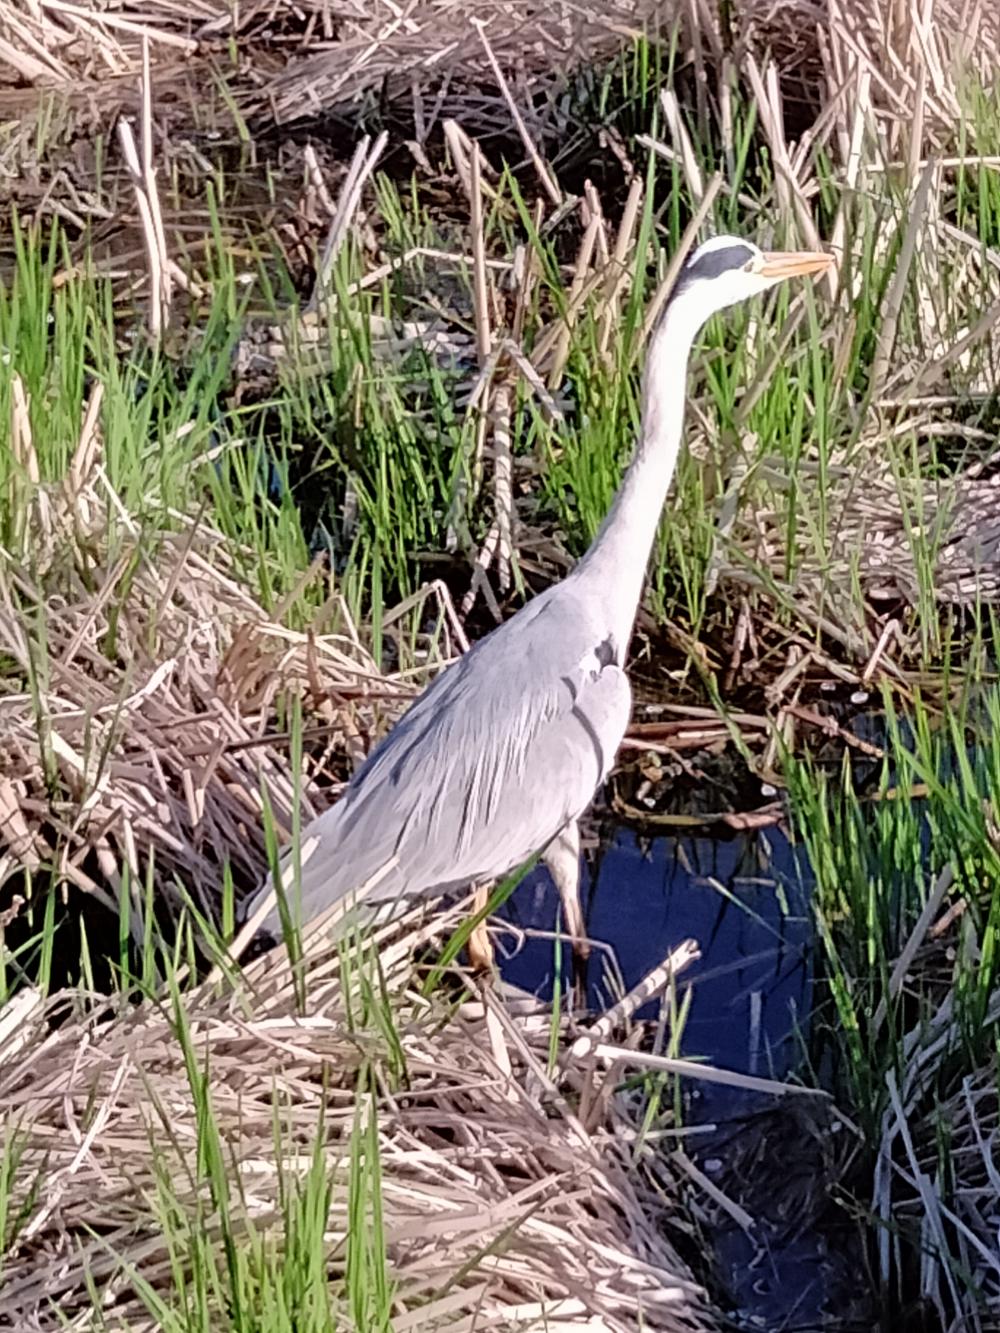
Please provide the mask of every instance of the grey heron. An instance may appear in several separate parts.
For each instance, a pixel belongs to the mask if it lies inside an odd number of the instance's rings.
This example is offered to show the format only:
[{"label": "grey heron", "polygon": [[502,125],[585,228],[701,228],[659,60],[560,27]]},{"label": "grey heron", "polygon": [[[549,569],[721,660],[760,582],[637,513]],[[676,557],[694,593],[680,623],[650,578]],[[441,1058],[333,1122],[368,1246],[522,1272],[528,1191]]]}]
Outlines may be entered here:
[{"label": "grey heron", "polygon": [[[611,769],[632,710],[625,662],[649,557],[681,446],[689,354],[697,334],[712,314],[763,292],[786,279],[825,271],[833,259],[821,252],[764,252],[743,239],[723,235],[701,245],[686,260],[650,339],[644,376],[641,432],[624,480],[591,547],[565,579],[543,591],[436,677],[355,773],[339,800],[302,832],[312,850],[288,892],[290,919],[304,925],[342,898],[371,883],[365,904],[426,897],[497,880],[540,853],[561,897],[566,928],[579,958],[588,949],[579,896],[580,819]],[[280,933],[281,916],[276,902],[259,925],[272,936]],[[262,908],[268,883],[251,903],[247,916]]]}]

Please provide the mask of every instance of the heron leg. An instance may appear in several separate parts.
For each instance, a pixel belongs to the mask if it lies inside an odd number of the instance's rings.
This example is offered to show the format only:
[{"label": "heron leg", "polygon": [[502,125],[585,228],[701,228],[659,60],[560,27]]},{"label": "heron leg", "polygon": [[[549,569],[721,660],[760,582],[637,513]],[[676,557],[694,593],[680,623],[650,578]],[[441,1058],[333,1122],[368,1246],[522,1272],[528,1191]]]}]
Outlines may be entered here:
[{"label": "heron leg", "polygon": [[[467,949],[470,963],[474,971],[492,975],[495,961],[494,951],[489,935],[485,919],[472,930],[467,945]],[[489,886],[484,884],[476,887],[473,900],[473,913],[478,914],[489,902]]]},{"label": "heron leg", "polygon": [[582,989],[585,996],[586,967],[590,952],[590,943],[586,933],[580,898],[580,836],[578,823],[574,820],[568,824],[546,848],[542,855],[543,862],[548,869],[560,896],[567,931],[572,944],[574,981],[578,992]]}]

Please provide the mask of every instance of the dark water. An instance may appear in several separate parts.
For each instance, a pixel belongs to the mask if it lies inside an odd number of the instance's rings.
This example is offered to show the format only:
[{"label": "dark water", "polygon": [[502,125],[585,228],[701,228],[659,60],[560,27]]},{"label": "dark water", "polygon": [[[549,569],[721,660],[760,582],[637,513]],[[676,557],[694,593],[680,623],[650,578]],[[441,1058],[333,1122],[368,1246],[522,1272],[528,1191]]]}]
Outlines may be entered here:
[{"label": "dark water", "polygon": [[[609,950],[595,949],[588,972],[588,998],[592,1009],[601,1010],[616,999],[614,977],[628,991],[685,939],[694,938],[703,958],[679,978],[682,986],[693,984],[693,1000],[683,1037],[683,1053],[738,1071],[782,1078],[795,1060],[793,1031],[807,1019],[811,1006],[811,952],[813,931],[803,859],[776,827],[732,838],[680,837],[641,839],[628,828],[617,828],[583,872],[582,897],[589,935]],[[502,913],[522,928],[552,931],[559,900],[545,872],[538,869],[519,888]],[[528,937],[522,948],[502,965],[505,979],[549,998],[554,974],[554,941]],[[568,976],[568,958],[563,954],[562,975]],[[653,1016],[656,1006],[646,1007],[641,1016]]]},{"label": "dark water", "polygon": [[[639,837],[628,828],[617,828],[588,862],[582,885],[589,936],[609,946],[591,955],[587,999],[598,1012],[654,969],[683,939],[695,939],[703,957],[679,978],[679,990],[691,987],[691,1007],[680,1041],[680,1053],[730,1070],[783,1079],[797,1066],[806,1044],[812,1000],[814,936],[806,861],[776,827],[732,837]],[[871,1328],[869,1305],[861,1290],[856,1236],[830,1198],[832,1133],[825,1104],[811,1099],[767,1097],[685,1079],[684,1121],[693,1131],[683,1146],[696,1165],[755,1221],[749,1233],[705,1200],[703,1233],[695,1261],[711,1256],[704,1276],[742,1327],[766,1331]],[[501,965],[507,981],[548,998],[553,991],[555,941],[529,935]],[[545,872],[538,869],[518,889],[501,914],[524,930],[553,931],[559,899]],[[570,976],[568,950],[563,946],[561,976]],[[640,1016],[656,1017],[657,1003]]]}]

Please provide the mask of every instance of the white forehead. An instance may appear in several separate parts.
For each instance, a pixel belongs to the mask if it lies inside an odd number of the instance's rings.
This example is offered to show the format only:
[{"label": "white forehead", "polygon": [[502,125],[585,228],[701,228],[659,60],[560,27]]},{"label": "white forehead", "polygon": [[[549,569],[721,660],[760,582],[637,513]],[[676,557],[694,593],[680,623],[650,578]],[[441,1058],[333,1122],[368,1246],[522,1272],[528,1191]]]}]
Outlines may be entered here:
[{"label": "white forehead", "polygon": [[692,263],[703,256],[722,250],[738,247],[748,250],[756,257],[760,257],[762,253],[757,246],[745,238],[728,235],[720,235],[707,240],[697,247],[690,255],[688,262]]}]

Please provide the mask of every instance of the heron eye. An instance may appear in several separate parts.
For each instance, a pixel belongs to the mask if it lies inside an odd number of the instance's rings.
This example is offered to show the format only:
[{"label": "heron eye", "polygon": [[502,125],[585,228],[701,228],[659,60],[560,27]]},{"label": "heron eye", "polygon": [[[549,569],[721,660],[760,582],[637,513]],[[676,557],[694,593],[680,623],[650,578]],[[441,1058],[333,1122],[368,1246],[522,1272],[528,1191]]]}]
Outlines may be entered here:
[{"label": "heron eye", "polygon": [[755,271],[755,260],[752,258],[743,265],[743,271],[747,273],[751,273]]}]

